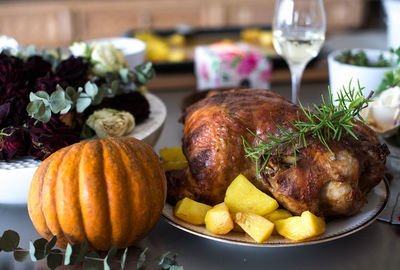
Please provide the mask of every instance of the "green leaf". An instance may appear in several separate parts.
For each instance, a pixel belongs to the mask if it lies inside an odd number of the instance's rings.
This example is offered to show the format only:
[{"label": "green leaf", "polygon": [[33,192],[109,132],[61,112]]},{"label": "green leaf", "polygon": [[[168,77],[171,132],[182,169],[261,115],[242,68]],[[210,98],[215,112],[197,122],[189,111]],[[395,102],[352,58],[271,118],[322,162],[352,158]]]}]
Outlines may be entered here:
[{"label": "green leaf", "polygon": [[58,113],[63,110],[64,110],[69,106],[70,108],[70,104],[68,104],[66,99],[65,96],[65,92],[62,90],[59,89],[57,90],[51,94],[49,101],[51,111],[54,113]]},{"label": "green leaf", "polygon": [[[99,260],[93,260],[101,257],[94,251],[89,251],[91,252],[87,253],[85,261],[83,263],[83,268],[86,270],[103,270],[103,261]],[[95,259],[90,259],[93,258]]]},{"label": "green leaf", "polygon": [[81,244],[77,244],[73,246],[72,247],[72,254],[70,260],[70,265],[72,265],[83,261],[88,251],[88,243],[86,239],[84,239]]},{"label": "green leaf", "polygon": [[128,250],[128,248],[125,248],[124,252],[121,258],[121,270],[125,269],[126,261]]},{"label": "green leaf", "polygon": [[92,83],[89,81],[87,82],[86,83],[84,87],[86,93],[89,97],[93,98],[97,95],[98,91],[98,88],[96,84]]},{"label": "green leaf", "polygon": [[110,262],[115,256],[118,250],[118,246],[117,248],[116,246],[112,248],[108,251],[107,255],[104,260],[104,270],[111,270],[110,266]]},{"label": "green leaf", "polygon": [[145,76],[141,73],[137,73],[136,75],[137,83],[144,85],[147,84],[147,80]]},{"label": "green leaf", "polygon": [[139,269],[145,266],[146,257],[146,253],[148,250],[147,246],[141,253],[138,259],[137,265],[137,269]]},{"label": "green leaf", "polygon": [[65,250],[64,259],[64,265],[70,265],[71,259],[71,258],[73,251],[72,247],[69,242]]},{"label": "green leaf", "polygon": [[[46,123],[50,120],[51,116],[51,111],[49,107],[45,107],[43,111],[41,110],[38,113],[38,114],[31,116],[34,118],[45,123]],[[44,107],[40,108],[42,109]]]},{"label": "green leaf", "polygon": [[45,251],[45,247],[47,243],[47,240],[43,238],[41,238],[36,240],[32,243],[31,241],[30,244],[30,251],[29,249],[31,260],[34,261],[40,260],[46,257]]},{"label": "green leaf", "polygon": [[183,266],[173,265],[168,269],[173,270],[184,270]]},{"label": "green leaf", "polygon": [[45,103],[46,106],[50,105],[49,104],[49,94],[47,92],[43,91],[39,91],[35,93],[31,92],[29,96],[30,97],[30,101],[41,100]]},{"label": "green leaf", "polygon": [[28,58],[37,54],[36,51],[36,49],[34,45],[29,45],[26,49],[26,57]]},{"label": "green leaf", "polygon": [[76,103],[76,111],[79,113],[81,113],[87,108],[91,105],[92,101],[92,99],[83,93],[82,93],[80,97],[78,99]]},{"label": "green leaf", "polygon": [[15,260],[19,262],[22,262],[26,260],[29,256],[29,251],[21,249],[22,248],[18,248],[15,250],[14,251],[13,255]]},{"label": "green leaf", "polygon": [[4,232],[0,240],[0,250],[5,250],[3,251],[9,252],[13,251],[17,248],[19,244],[20,238],[17,232],[10,230],[8,230]]},{"label": "green leaf", "polygon": [[120,81],[118,80],[113,80],[111,83],[110,87],[111,89],[111,95],[113,96],[117,94],[119,87]]},{"label": "green leaf", "polygon": [[129,72],[127,68],[124,68],[119,70],[119,74],[122,80],[125,84],[129,82],[128,73]]},{"label": "green leaf", "polygon": [[57,237],[55,234],[46,244],[44,248],[45,248],[45,253],[48,254],[50,250],[54,247],[57,241]]},{"label": "green leaf", "polygon": [[55,249],[51,251],[52,252],[48,254],[47,259],[47,266],[52,270],[56,269],[59,266],[63,265],[63,256],[61,251],[57,249]]}]

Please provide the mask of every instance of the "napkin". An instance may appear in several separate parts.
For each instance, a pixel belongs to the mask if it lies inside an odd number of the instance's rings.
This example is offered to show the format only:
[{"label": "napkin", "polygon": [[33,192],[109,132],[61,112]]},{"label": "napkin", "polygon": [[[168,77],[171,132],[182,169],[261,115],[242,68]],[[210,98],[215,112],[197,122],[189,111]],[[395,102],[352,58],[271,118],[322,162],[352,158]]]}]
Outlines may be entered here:
[{"label": "napkin", "polygon": [[392,172],[393,179],[390,181],[389,185],[389,189],[390,191],[388,204],[386,208],[378,218],[378,220],[384,221],[393,224],[400,224],[400,172]]}]

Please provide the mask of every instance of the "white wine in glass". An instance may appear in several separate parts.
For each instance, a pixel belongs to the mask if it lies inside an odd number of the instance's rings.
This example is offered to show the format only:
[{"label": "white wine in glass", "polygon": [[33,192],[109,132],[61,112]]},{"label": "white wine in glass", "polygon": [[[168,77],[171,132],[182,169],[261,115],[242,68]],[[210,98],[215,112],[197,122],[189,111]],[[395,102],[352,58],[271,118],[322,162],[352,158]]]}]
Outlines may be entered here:
[{"label": "white wine in glass", "polygon": [[275,5],[273,25],[273,45],[278,54],[283,57],[289,66],[291,74],[292,88],[292,103],[298,103],[298,97],[302,74],[308,62],[313,58],[317,56],[325,40],[326,22],[323,4],[323,0],[276,0]]}]

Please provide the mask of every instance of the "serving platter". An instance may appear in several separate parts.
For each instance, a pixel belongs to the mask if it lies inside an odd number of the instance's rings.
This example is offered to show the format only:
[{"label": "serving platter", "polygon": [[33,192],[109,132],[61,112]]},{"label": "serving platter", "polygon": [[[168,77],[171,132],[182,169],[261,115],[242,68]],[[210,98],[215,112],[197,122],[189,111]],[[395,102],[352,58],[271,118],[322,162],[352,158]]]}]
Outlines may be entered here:
[{"label": "serving platter", "polygon": [[[0,204],[26,204],[31,179],[41,161],[33,159],[32,157],[19,157],[8,162],[4,161],[0,161],[0,179],[1,183],[0,188]],[[149,118],[135,127],[131,133],[126,135],[143,141],[149,145],[154,146],[158,139],[162,131],[164,123],[166,119],[167,112],[165,104],[156,96],[147,92],[146,97],[150,105],[150,113]]]},{"label": "serving platter", "polygon": [[256,243],[251,237],[244,233],[236,232],[231,232],[225,235],[218,235],[208,232],[204,226],[194,225],[181,220],[173,215],[173,206],[167,203],[163,210],[163,216],[168,223],[177,228],[192,234],[212,240],[236,245],[258,247],[277,247],[300,246],[321,243],[341,238],[354,233],[366,227],[374,221],[386,207],[389,195],[389,188],[386,180],[384,178],[367,196],[367,204],[363,206],[360,212],[354,216],[339,218],[327,221],[326,226],[326,230],[322,235],[299,242],[292,241],[284,238],[278,235],[272,235],[266,242],[260,243]]}]

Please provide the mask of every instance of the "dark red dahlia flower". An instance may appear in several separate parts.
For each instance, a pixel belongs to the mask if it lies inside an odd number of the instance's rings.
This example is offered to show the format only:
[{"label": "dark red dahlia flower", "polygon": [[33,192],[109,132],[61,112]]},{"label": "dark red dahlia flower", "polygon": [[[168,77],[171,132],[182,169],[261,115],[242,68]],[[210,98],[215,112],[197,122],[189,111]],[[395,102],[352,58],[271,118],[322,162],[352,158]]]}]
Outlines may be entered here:
[{"label": "dark red dahlia flower", "polygon": [[28,58],[24,65],[25,70],[27,79],[29,81],[28,88],[32,89],[37,78],[43,77],[49,72],[51,72],[51,63],[44,60],[42,56],[36,55]]},{"label": "dark red dahlia flower", "polygon": [[28,152],[28,154],[38,159],[42,160],[49,156],[52,153],[61,148],[72,144],[80,141],[78,132],[74,131],[68,127],[60,120],[56,117],[52,117],[48,123],[37,122],[35,126],[35,119],[30,119],[28,122],[28,130],[30,135],[31,141],[31,147]]},{"label": "dark red dahlia flower", "polygon": [[82,58],[76,58],[71,56],[66,60],[62,61],[57,67],[55,72],[55,76],[59,79],[62,86],[64,87],[71,86],[75,88],[82,86],[88,81],[88,64],[84,62]]},{"label": "dark red dahlia flower", "polygon": [[24,127],[19,127],[15,128],[11,127],[9,128],[5,128],[0,131],[0,160],[4,160],[8,161],[13,158],[17,156],[26,155],[27,151],[29,147],[30,143],[29,137]]}]

